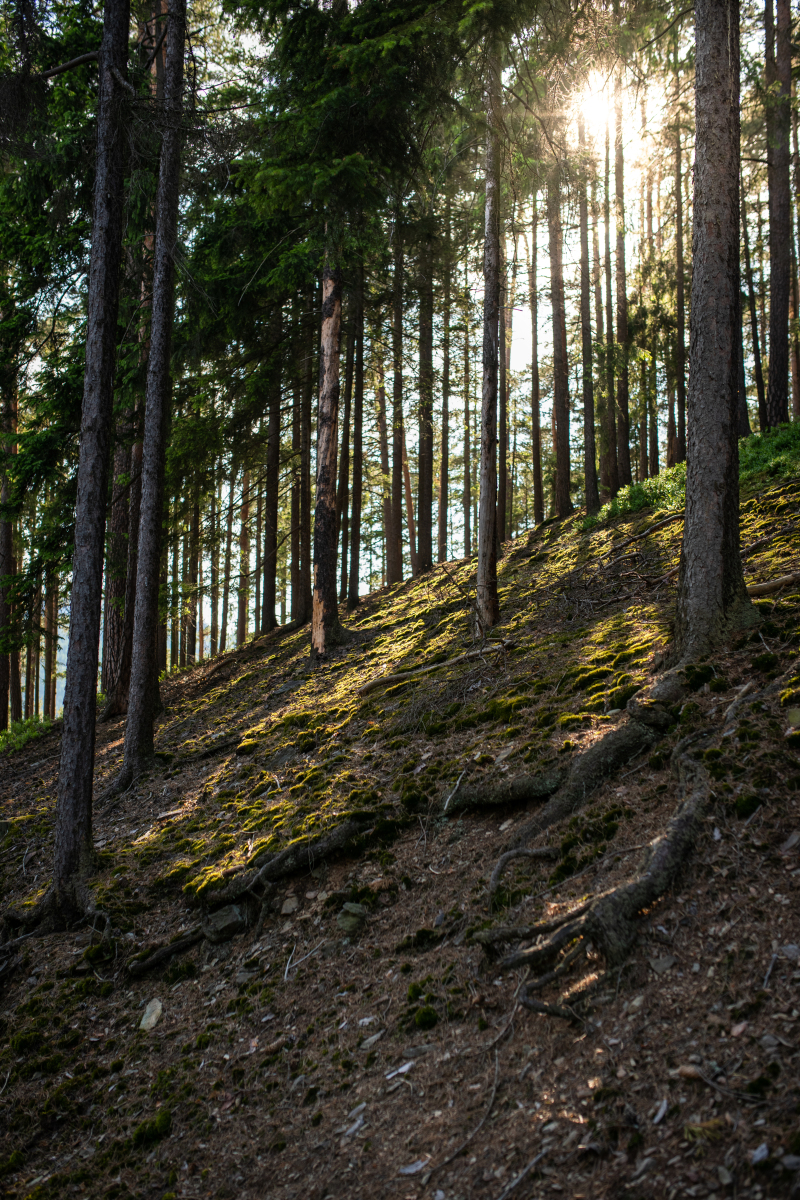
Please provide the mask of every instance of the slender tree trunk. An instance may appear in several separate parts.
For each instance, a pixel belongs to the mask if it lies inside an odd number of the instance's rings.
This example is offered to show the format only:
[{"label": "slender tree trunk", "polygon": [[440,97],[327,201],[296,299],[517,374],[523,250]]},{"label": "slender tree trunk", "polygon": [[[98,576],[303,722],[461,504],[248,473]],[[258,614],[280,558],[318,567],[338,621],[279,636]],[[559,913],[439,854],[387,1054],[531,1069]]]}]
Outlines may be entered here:
[{"label": "slender tree trunk", "polygon": [[240,516],[239,557],[239,573],[237,627],[237,646],[243,645],[247,641],[248,630],[250,575],[250,471],[245,469],[243,477],[241,510]]},{"label": "slender tree trunk", "polygon": [[360,561],[361,557],[361,531],[363,488],[363,404],[364,382],[364,280],[363,261],[359,261],[357,272],[357,283],[355,297],[355,353],[353,431],[352,504],[350,547],[350,562],[347,597],[347,610],[352,611],[359,603]]},{"label": "slender tree trunk", "polygon": [[84,913],[90,902],[85,883],[93,862],[92,815],[98,652],[113,389],[124,198],[121,90],[116,78],[126,76],[129,20],[128,0],[107,0],[103,12],[104,29],[100,55],[100,81],[86,331],[86,362],[79,455],[67,673],[57,797],[52,895],[61,920],[70,922]]},{"label": "slender tree trunk", "polygon": [[199,497],[197,493],[197,482],[193,486],[193,494],[191,524],[189,539],[188,597],[187,610],[187,665],[194,666],[197,660],[198,593],[198,563],[200,530],[199,525]]},{"label": "slender tree trunk", "polygon": [[297,621],[301,570],[300,545],[300,499],[301,405],[299,380],[295,377],[292,390],[292,447],[290,513],[291,526],[290,541],[291,566],[290,573],[290,583],[292,595],[291,615],[293,623]]},{"label": "slender tree trunk", "polygon": [[622,122],[621,79],[617,76],[615,87],[615,182],[616,204],[616,261],[617,341],[620,351],[616,401],[618,429],[617,447],[619,482],[622,487],[631,483],[629,392],[629,338],[625,238],[624,154],[623,149]]},{"label": "slender tree trunk", "polygon": [[463,377],[464,397],[464,426],[463,431],[464,453],[463,519],[464,525],[464,557],[469,558],[472,553],[471,509],[472,505],[471,448],[470,388],[471,386],[470,359],[469,290],[467,261],[465,253],[464,331]]},{"label": "slender tree trunk", "polygon": [[261,585],[263,564],[262,559],[262,537],[264,509],[263,496],[263,490],[259,482],[256,499],[255,565],[253,574],[254,582],[254,636],[260,632],[261,614],[262,609],[261,598]]},{"label": "slender tree trunk", "polygon": [[[795,195],[795,203],[793,208],[792,251],[792,272],[793,322],[791,339],[792,351],[792,398],[793,420],[800,420],[800,283],[798,279],[797,244],[796,237],[800,238],[800,148],[798,144],[798,137],[796,103],[790,105],[793,146],[793,183]],[[796,88],[792,95],[796,101]]]},{"label": "slender tree trunk", "polygon": [[694,177],[693,260],[689,400],[689,433],[684,534],[680,567],[676,630],[678,651],[684,661],[696,660],[744,618],[748,602],[741,565],[739,536],[738,425],[738,344],[740,336],[739,236],[740,131],[739,112],[739,16],[737,0],[696,0],[696,161]]},{"label": "slender tree trunk", "polygon": [[232,464],[229,486],[229,499],[226,523],[226,537],[223,576],[223,593],[219,649],[222,654],[226,648],[229,617],[229,606],[232,559],[232,540],[234,504],[234,497],[237,475],[237,465]]},{"label": "slender tree trunk", "polygon": [[529,283],[532,343],[531,354],[531,446],[534,494],[534,522],[536,526],[544,521],[544,508],[542,470],[540,408],[540,377],[538,345],[538,195],[534,192],[532,204],[531,243],[531,257],[529,271]]},{"label": "slender tree trunk", "polygon": [[385,392],[384,369],[381,348],[377,347],[377,371],[378,385],[376,391],[376,402],[382,487],[382,507],[384,539],[384,555],[386,562],[386,582],[389,583],[388,564],[390,556],[389,545],[392,535],[391,479],[390,475]]},{"label": "slender tree trunk", "polygon": [[341,535],[340,569],[341,573],[339,598],[343,603],[347,597],[347,578],[349,523],[348,511],[349,505],[350,445],[350,429],[355,347],[355,314],[351,312],[353,305],[348,303],[350,314],[345,361],[344,413],[343,418],[337,494],[337,542]]},{"label": "slender tree trunk", "polygon": [[108,701],[116,691],[122,663],[126,584],[126,571],[128,555],[131,452],[128,442],[129,430],[121,423],[118,433],[119,441],[114,454],[110,525],[106,563],[105,590],[104,648],[102,678],[102,689],[107,698],[106,713],[110,716]]},{"label": "slender tree trunk", "polygon": [[412,576],[416,577],[419,573],[419,560],[417,550],[417,539],[414,514],[413,497],[409,464],[406,445],[405,428],[402,429],[402,460],[406,518],[409,543],[409,548]]},{"label": "slender tree trunk", "polygon": [[615,364],[610,233],[611,225],[610,202],[610,133],[608,122],[606,126],[604,207],[605,251],[606,314],[606,342],[605,351],[606,383],[605,442],[607,450],[607,471],[609,495],[613,498],[619,490],[621,480],[619,468],[617,440],[617,425],[615,411]]},{"label": "slender tree trunk", "polygon": [[648,477],[648,438],[647,433],[649,401],[648,394],[647,368],[643,357],[640,364],[639,395],[638,399],[639,419],[638,478],[640,482]]},{"label": "slender tree trunk", "polygon": [[767,151],[769,194],[770,327],[769,334],[769,357],[766,408],[769,428],[788,421],[789,340],[788,336],[791,222],[790,215],[790,105],[791,83],[791,21],[789,0],[776,0],[777,22],[777,48],[774,37],[772,0],[766,0],[765,10],[767,107]]},{"label": "slender tree trunk", "polygon": [[[597,479],[594,414],[593,366],[591,316],[591,289],[588,230],[588,200],[584,165],[584,172],[581,177],[579,187],[579,211],[581,258],[580,272],[581,287],[582,376],[584,416],[584,458],[585,498],[587,513],[593,513],[599,510],[600,505]],[[583,156],[585,148],[585,134],[583,116],[578,119],[579,147]]]},{"label": "slender tree trunk", "polygon": [[600,499],[603,503],[611,497],[610,456],[608,441],[608,399],[606,392],[604,312],[602,294],[602,266],[599,247],[597,189],[596,178],[593,174],[592,186],[593,280],[597,337],[596,345],[599,359],[597,381],[596,413],[597,417],[597,436],[599,444],[599,464],[600,470],[599,487]]},{"label": "slender tree trunk", "polygon": [[570,496],[570,464],[568,367],[562,254],[563,240],[561,209],[560,167],[557,163],[551,170],[547,191],[547,200],[553,329],[553,412],[555,427],[554,437],[556,465],[555,492],[555,504],[558,517],[562,519],[572,513],[573,507]]},{"label": "slender tree trunk", "polygon": [[340,642],[342,635],[338,613],[336,579],[337,552],[336,501],[337,430],[340,384],[340,351],[342,290],[340,269],[326,262],[323,278],[322,317],[320,348],[320,383],[318,417],[316,499],[314,537],[314,576],[311,651],[312,662],[324,660],[330,647]]},{"label": "slender tree trunk", "polygon": [[156,639],[165,457],[171,391],[170,354],[174,307],[174,264],[180,185],[180,166],[186,0],[172,0],[164,73],[164,105],[165,127],[162,139],[156,200],[156,232],[153,262],[153,290],[151,332],[146,389],[142,466],[142,485],[131,679],[123,768],[116,786],[126,788],[153,754],[153,725],[159,702]]},{"label": "slender tree trunk", "polygon": [[184,523],[182,539],[181,566],[180,615],[180,643],[179,664],[182,670],[187,666],[188,632],[188,606],[187,602],[188,590],[188,576],[189,542],[188,531]]},{"label": "slender tree trunk", "polygon": [[675,164],[676,242],[676,275],[677,337],[675,347],[675,359],[677,402],[676,462],[686,461],[687,446],[686,441],[685,324],[685,310],[684,287],[685,272],[683,239],[682,156],[681,129],[679,116],[676,131]]},{"label": "slender tree trunk", "polygon": [[425,239],[422,244],[419,266],[420,286],[419,321],[419,427],[418,460],[418,560],[415,574],[430,570],[433,564],[432,530],[433,478],[433,392],[434,382],[433,359],[433,291],[432,260],[433,250],[430,239]]},{"label": "slender tree trunk", "polygon": [[437,562],[446,562],[448,555],[449,470],[449,445],[450,423],[449,405],[450,395],[450,325],[451,293],[451,224],[450,199],[448,195],[445,211],[445,228],[442,333],[442,388],[441,447],[439,481],[438,514]]},{"label": "slender tree trunk", "polygon": [[211,494],[210,515],[211,534],[210,583],[210,602],[211,606],[210,623],[210,641],[209,654],[212,659],[217,655],[219,646],[219,514],[218,485],[214,484]]},{"label": "slender tree trunk", "polygon": [[507,334],[507,291],[508,287],[505,248],[505,230],[501,213],[499,217],[500,231],[499,245],[500,251],[500,281],[498,347],[498,441],[496,525],[497,535],[497,552],[500,557],[503,552],[503,545],[507,537],[507,472],[508,426],[506,350]]},{"label": "slender tree trunk", "polygon": [[302,625],[311,620],[312,609],[311,562],[312,547],[311,536],[311,446],[313,375],[315,321],[312,313],[313,293],[308,292],[306,304],[307,339],[306,343],[302,395],[301,426],[300,523],[300,552],[301,566],[299,580],[299,594],[295,620]]},{"label": "slender tree trunk", "polygon": [[738,344],[738,404],[737,408],[738,416],[738,438],[750,437],[751,431],[747,401],[744,362],[744,340],[741,319],[742,315],[740,306],[740,320]]},{"label": "slender tree trunk", "polygon": [[744,188],[742,188],[741,201],[742,226],[746,279],[748,295],[753,355],[759,414],[759,425],[762,432],[767,428],[766,400],[763,375],[756,300],[751,263],[749,236]]},{"label": "slender tree trunk", "polygon": [[179,536],[178,525],[179,498],[175,496],[174,501],[175,530],[173,540],[171,570],[171,591],[170,612],[171,616],[170,637],[170,668],[174,671],[179,665],[179,639],[180,601],[178,583]]},{"label": "slender tree trunk", "polygon": [[387,581],[390,585],[402,581],[402,536],[403,442],[403,276],[404,268],[403,237],[399,205],[395,217],[394,236],[394,263],[392,331],[393,396],[392,419],[392,465],[390,498],[391,522],[387,529]]},{"label": "slender tree trunk", "polygon": [[652,478],[660,474],[657,413],[657,343],[654,338],[651,347],[649,405],[649,473]]},{"label": "slender tree trunk", "polygon": [[280,486],[281,398],[281,373],[280,350],[283,324],[281,310],[276,306],[271,323],[272,362],[269,379],[269,395],[266,497],[264,510],[263,577],[262,605],[260,619],[260,631],[265,634],[277,626],[276,609],[279,504]]}]

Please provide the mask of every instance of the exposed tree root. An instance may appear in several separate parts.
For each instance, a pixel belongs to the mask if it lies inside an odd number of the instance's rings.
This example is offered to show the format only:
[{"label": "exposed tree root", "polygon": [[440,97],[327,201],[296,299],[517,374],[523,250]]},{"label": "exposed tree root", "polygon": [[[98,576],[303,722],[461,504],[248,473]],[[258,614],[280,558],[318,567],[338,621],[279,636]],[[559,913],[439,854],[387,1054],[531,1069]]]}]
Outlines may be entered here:
[{"label": "exposed tree root", "polygon": [[[625,961],[638,936],[638,915],[657,901],[675,884],[696,842],[708,795],[708,774],[703,766],[682,756],[678,763],[680,778],[687,792],[676,809],[664,834],[655,839],[647,849],[638,876],[552,921],[518,928],[517,937],[527,939],[536,938],[534,945],[513,952],[500,961],[502,969],[527,967],[533,972],[542,972],[526,984],[520,996],[521,1003],[534,1011],[575,1019],[574,1007],[547,1005],[533,998],[531,994],[561,980],[592,952],[601,955],[608,968],[618,967]],[[510,940],[511,929],[484,932],[480,938],[486,945]],[[587,990],[579,995],[585,1000]]]},{"label": "exposed tree root", "polygon": [[450,813],[466,810],[506,806],[519,806],[545,799],[557,791],[564,778],[564,771],[551,771],[537,775],[523,775],[512,778],[504,778],[498,783],[488,786],[485,779],[474,784],[462,787],[452,800],[448,807]]},{"label": "exposed tree root", "polygon": [[748,585],[746,590],[749,596],[756,597],[773,594],[775,592],[780,590],[784,587],[800,582],[800,572],[795,572],[761,583]]},{"label": "exposed tree root", "polygon": [[133,976],[142,975],[167,961],[203,939],[205,935],[201,926],[196,926],[179,938],[163,947],[157,949],[143,959],[135,959],[128,964],[128,973]]},{"label": "exposed tree root", "polygon": [[404,672],[380,675],[368,681],[357,690],[357,695],[364,696],[376,690],[415,679],[435,671],[449,667],[466,660],[481,658],[485,653],[503,651],[513,648],[516,643],[512,639],[503,641],[487,643],[473,650],[465,652],[451,659],[424,666]]},{"label": "exposed tree root", "polygon": [[520,858],[544,858],[555,859],[559,857],[559,851],[552,847],[530,848],[524,848],[520,847],[509,851],[502,855],[495,867],[490,880],[489,891],[492,897],[497,889],[502,872],[510,861]]}]

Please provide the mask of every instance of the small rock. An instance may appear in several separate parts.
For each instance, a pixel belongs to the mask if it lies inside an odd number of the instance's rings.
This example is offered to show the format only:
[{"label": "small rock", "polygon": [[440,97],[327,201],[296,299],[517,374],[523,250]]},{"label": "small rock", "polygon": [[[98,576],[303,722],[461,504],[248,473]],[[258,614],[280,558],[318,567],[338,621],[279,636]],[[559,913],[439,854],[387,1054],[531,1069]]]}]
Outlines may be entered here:
[{"label": "small rock", "polygon": [[305,895],[306,899],[311,900],[316,899],[318,894],[316,890],[306,891]]},{"label": "small rock", "polygon": [[788,960],[796,962],[800,957],[800,947],[796,944],[790,943],[782,947],[782,953]]},{"label": "small rock", "polygon": [[740,1037],[746,1030],[748,1026],[748,1021],[743,1021],[734,1025],[731,1030],[731,1037]]},{"label": "small rock", "polygon": [[445,913],[441,910],[437,915],[434,920],[434,928],[438,928],[443,924],[445,917]]},{"label": "small rock", "polygon": [[208,940],[215,944],[221,943],[230,939],[245,929],[246,923],[244,916],[239,908],[235,905],[228,905],[209,915],[203,927],[204,934]]},{"label": "small rock", "polygon": [[383,1037],[385,1030],[380,1030],[375,1034],[366,1039],[361,1045],[361,1049],[369,1049],[379,1041]]},{"label": "small rock", "polygon": [[790,1171],[796,1171],[800,1170],[800,1156],[791,1154],[787,1154],[781,1158],[781,1162],[784,1168]]},{"label": "small rock", "polygon": [[717,1168],[717,1173],[719,1181],[723,1186],[730,1186],[733,1182],[733,1177],[726,1167],[720,1164]]},{"label": "small rock", "polygon": [[644,1002],[644,995],[640,995],[631,1001],[629,1007],[630,1012],[636,1011],[641,1008]]},{"label": "small rock", "polygon": [[644,1157],[641,1161],[633,1174],[631,1178],[635,1179],[639,1178],[647,1172],[655,1160],[651,1157]]},{"label": "small rock", "polygon": [[780,1044],[779,1040],[771,1034],[764,1034],[760,1040],[762,1048],[768,1053],[776,1052]]},{"label": "small rock", "polygon": [[163,1010],[162,1002],[158,998],[154,998],[147,1005],[141,1019],[139,1028],[145,1032],[149,1032],[153,1030],[162,1016]]},{"label": "small rock", "polygon": [[368,911],[365,906],[354,902],[346,902],[337,917],[337,923],[347,936],[352,937],[360,933],[366,921]]},{"label": "small rock", "polygon": [[665,974],[677,961],[676,957],[669,955],[658,958],[652,958],[648,960],[649,964],[654,972],[659,975]]},{"label": "small rock", "polygon": [[656,1125],[662,1121],[668,1109],[668,1101],[665,1097],[662,1101],[653,1119],[653,1124]]},{"label": "small rock", "polygon": [[361,1027],[365,1027],[377,1021],[377,1016],[371,1015],[366,1017],[359,1019],[358,1024]]},{"label": "small rock", "polygon": [[769,1156],[769,1151],[767,1143],[763,1141],[751,1155],[751,1162],[753,1166],[758,1165],[766,1161]]},{"label": "small rock", "polygon": [[780,848],[782,853],[787,853],[794,849],[800,842],[800,831],[793,831]]},{"label": "small rock", "polygon": [[425,1159],[420,1159],[408,1165],[398,1169],[398,1175],[408,1176],[420,1173],[428,1164],[430,1158],[423,1158]]},{"label": "small rock", "polygon": [[679,1077],[687,1079],[700,1080],[703,1078],[702,1073],[696,1065],[692,1064],[686,1064],[679,1066],[678,1071]]},{"label": "small rock", "polygon": [[245,984],[250,982],[258,976],[258,971],[240,969],[235,976],[235,984]]},{"label": "small rock", "polygon": [[284,901],[280,911],[282,915],[288,915],[292,914],[298,910],[300,906],[300,902],[297,896],[293,895],[289,895]]},{"label": "small rock", "polygon": [[406,1056],[410,1059],[415,1059],[423,1056],[437,1049],[436,1044],[423,1044],[418,1046],[407,1048],[405,1051]]}]

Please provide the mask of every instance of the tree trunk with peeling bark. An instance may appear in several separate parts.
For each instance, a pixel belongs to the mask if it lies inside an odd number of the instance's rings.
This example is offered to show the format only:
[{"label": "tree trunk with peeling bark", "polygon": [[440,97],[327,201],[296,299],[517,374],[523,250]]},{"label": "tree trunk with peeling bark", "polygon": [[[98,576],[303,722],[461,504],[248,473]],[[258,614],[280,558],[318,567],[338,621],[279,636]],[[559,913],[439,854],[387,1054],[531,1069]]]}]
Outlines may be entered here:
[{"label": "tree trunk with peeling bark", "polygon": [[696,0],[696,161],[694,177],[692,290],[686,498],[676,625],[676,650],[684,661],[697,659],[747,617],[749,606],[740,558],[738,455],[738,345],[740,334],[739,208],[740,163],[739,72],[739,5],[731,0]]}]

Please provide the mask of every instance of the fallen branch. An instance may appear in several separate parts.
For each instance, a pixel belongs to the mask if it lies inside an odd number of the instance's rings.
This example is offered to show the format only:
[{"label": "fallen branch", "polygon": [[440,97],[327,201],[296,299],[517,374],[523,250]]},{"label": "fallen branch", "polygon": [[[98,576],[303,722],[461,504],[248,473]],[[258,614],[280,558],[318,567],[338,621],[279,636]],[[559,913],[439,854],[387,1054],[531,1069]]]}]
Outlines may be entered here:
[{"label": "fallen branch", "polygon": [[800,572],[793,572],[793,573],[761,583],[752,584],[747,586],[747,591],[748,595],[757,597],[772,594],[791,584],[800,583]]},{"label": "fallen branch", "polygon": [[470,786],[462,787],[456,799],[451,798],[450,805],[451,812],[490,807],[518,806],[545,799],[557,791],[564,778],[563,771],[552,771],[542,775],[525,775],[503,779],[489,787],[485,778]]},{"label": "fallen branch", "polygon": [[612,553],[616,553],[620,549],[637,541],[644,539],[657,530],[684,517],[684,510],[682,510],[650,526],[642,532],[636,535],[630,537],[621,542],[615,544],[612,548]]},{"label": "fallen branch", "polygon": [[492,649],[496,652],[508,650],[516,644],[513,640],[505,640],[462,653],[454,658],[409,671],[377,676],[358,689],[356,695],[365,696],[380,688],[412,680],[441,668],[453,666],[461,662],[482,657],[486,649]]},{"label": "fallen branch", "polygon": [[155,950],[144,959],[136,959],[128,963],[128,973],[133,976],[142,975],[172,958],[203,939],[204,932],[201,926],[196,926],[181,937],[166,945]]}]

